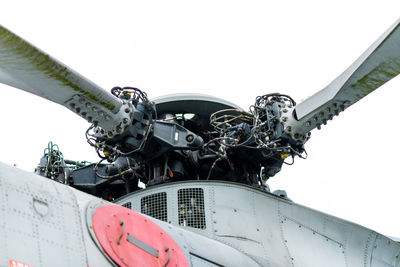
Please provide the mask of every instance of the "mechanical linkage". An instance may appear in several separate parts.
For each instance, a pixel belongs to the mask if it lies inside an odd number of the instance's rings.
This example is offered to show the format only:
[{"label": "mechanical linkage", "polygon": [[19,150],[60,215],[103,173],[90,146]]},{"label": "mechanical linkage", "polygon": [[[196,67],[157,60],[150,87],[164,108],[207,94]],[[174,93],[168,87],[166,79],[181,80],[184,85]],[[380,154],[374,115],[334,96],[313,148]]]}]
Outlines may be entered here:
[{"label": "mechanical linkage", "polygon": [[279,94],[269,94],[257,97],[249,112],[243,110],[235,106],[230,106],[213,97],[200,101],[187,101],[184,97],[156,104],[149,100],[146,93],[134,87],[114,87],[110,92],[130,105],[125,111],[130,116],[132,123],[121,129],[121,133],[109,138],[99,124],[92,124],[86,132],[86,137],[89,144],[94,147],[101,160],[97,163],[70,169],[63,177],[47,174],[54,173],[54,164],[47,164],[48,161],[61,162],[64,170],[68,170],[59,158],[60,152],[50,152],[45,164],[41,161],[38,173],[55,180],[66,183],[89,193],[111,200],[139,189],[138,183],[148,186],[169,182],[191,180],[218,180],[242,183],[268,190],[267,180],[280,171],[282,166],[287,158],[291,157],[293,162],[295,155],[304,158],[306,154],[303,144],[287,135],[283,129],[284,119],[296,104],[290,96]]}]

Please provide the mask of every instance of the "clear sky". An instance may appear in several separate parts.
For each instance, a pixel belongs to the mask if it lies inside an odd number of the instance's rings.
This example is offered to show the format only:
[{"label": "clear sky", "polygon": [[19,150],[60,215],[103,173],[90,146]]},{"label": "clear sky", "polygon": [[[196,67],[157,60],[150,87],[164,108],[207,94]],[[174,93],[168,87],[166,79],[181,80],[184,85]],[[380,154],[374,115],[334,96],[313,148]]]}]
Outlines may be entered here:
[{"label": "clear sky", "polygon": [[[324,87],[343,71],[399,17],[400,4],[399,0],[387,1],[260,1],[212,0],[130,1],[11,1],[3,3],[0,12],[0,23],[104,88],[108,90],[114,86],[134,86],[145,90],[151,98],[166,94],[187,92],[209,94],[226,99],[247,109],[258,95],[274,92],[289,94],[298,102]],[[285,189],[291,199],[298,203],[360,224],[387,235],[400,237],[400,203],[399,118],[400,78],[398,77],[347,110],[319,131],[314,131],[306,147],[309,156],[307,160],[296,159],[294,166],[285,166],[281,172],[270,180],[271,189]],[[49,141],[57,143],[67,159],[97,161],[97,155],[85,141],[84,132],[89,125],[79,117],[60,106],[7,86],[0,85],[0,148],[0,161],[33,171]]]}]

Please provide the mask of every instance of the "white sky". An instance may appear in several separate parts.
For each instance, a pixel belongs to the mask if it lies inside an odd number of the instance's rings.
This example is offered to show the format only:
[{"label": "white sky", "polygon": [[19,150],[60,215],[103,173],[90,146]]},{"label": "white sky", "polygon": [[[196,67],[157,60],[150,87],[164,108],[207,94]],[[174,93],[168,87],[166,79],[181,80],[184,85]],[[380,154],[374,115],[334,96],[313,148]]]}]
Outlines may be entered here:
[{"label": "white sky", "polygon": [[[274,92],[289,94],[298,102],[324,87],[343,71],[399,17],[400,4],[399,0],[387,1],[257,1],[253,0],[201,1],[130,1],[10,1],[3,3],[0,12],[0,23],[109,91],[114,86],[136,86],[146,91],[150,97],[173,93],[191,92],[215,95],[247,108],[258,95]],[[396,78],[341,114],[319,131],[315,131],[306,146],[309,156],[307,160],[297,159],[293,166],[287,166],[269,182],[273,190],[284,188],[295,202],[363,225],[384,234],[400,237],[400,210],[399,201],[400,181],[398,127],[400,111],[397,106],[400,95],[400,78]],[[84,132],[89,125],[67,109],[24,92],[0,84],[0,144],[1,150],[0,161],[32,171],[38,162],[49,140],[57,143],[67,159],[97,161],[96,153],[86,143]]]}]

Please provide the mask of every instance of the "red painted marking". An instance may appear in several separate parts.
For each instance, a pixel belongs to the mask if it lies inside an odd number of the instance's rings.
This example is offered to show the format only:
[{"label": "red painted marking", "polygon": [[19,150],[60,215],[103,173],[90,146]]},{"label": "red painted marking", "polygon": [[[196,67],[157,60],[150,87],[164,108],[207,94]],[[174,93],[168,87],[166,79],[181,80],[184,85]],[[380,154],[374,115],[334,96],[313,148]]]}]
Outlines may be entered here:
[{"label": "red painted marking", "polygon": [[[150,219],[139,213],[123,207],[114,205],[106,205],[97,209],[93,217],[93,228],[97,238],[103,249],[119,266],[141,266],[146,267],[157,266],[163,266],[168,260],[168,255],[170,252],[170,259],[167,266],[189,267],[189,264],[183,251],[170,235]],[[148,245],[158,250],[158,258],[152,255],[135,245],[127,241],[127,235],[128,233]],[[123,226],[120,224],[121,220],[124,222],[125,230],[120,241],[120,245],[117,243],[122,233]],[[168,250],[164,249],[168,246]]]},{"label": "red painted marking", "polygon": [[9,262],[10,266],[9,264],[9,267],[34,267],[28,264],[25,264],[15,260],[10,259]]}]

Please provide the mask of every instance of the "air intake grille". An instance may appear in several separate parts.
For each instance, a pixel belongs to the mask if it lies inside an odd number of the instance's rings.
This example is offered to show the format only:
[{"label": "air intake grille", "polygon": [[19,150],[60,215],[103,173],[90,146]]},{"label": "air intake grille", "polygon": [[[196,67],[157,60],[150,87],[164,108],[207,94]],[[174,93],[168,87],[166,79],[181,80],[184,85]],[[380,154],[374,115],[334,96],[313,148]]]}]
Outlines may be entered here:
[{"label": "air intake grille", "polygon": [[204,206],[204,194],[203,189],[199,188],[190,188],[186,189],[182,189],[178,190],[178,211],[179,225],[185,226],[202,229],[206,229]]},{"label": "air intake grille", "polygon": [[127,202],[121,205],[121,206],[125,207],[129,209],[132,209],[131,204],[131,202]]},{"label": "air intake grille", "polygon": [[166,192],[160,192],[162,193],[158,193],[143,197],[141,200],[141,213],[148,215],[155,218],[163,221],[167,221],[167,197]]}]

